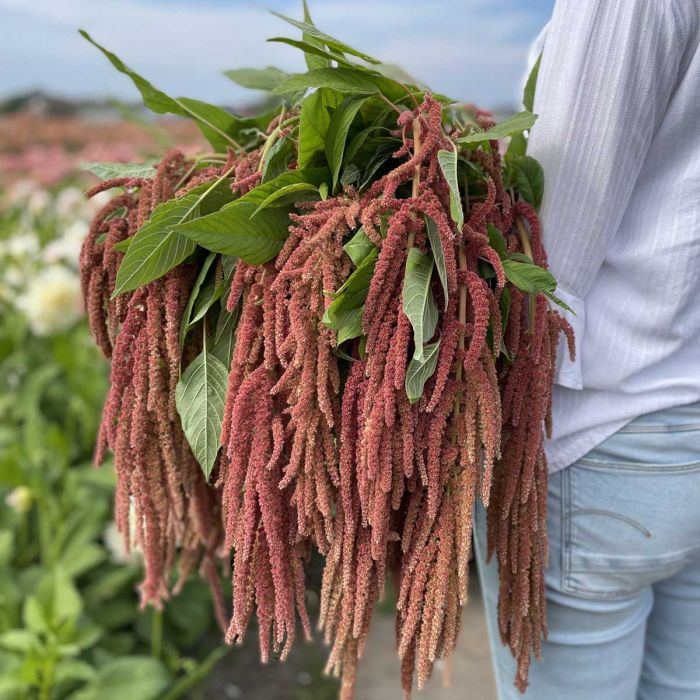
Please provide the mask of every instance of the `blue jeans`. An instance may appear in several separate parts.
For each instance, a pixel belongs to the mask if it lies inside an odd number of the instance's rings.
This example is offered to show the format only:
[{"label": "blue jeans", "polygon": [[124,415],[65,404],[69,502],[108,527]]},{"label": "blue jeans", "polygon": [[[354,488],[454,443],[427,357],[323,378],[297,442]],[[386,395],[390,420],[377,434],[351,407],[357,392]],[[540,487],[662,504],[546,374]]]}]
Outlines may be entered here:
[{"label": "blue jeans", "polygon": [[499,700],[700,700],[700,403],[640,416],[575,463],[550,477],[548,523],[550,550],[546,575],[549,634],[542,651],[543,661],[531,664],[529,688],[523,697],[514,687],[515,664],[508,649],[500,644],[496,616],[498,585],[495,558],[486,566],[485,512],[478,506],[475,527],[476,557],[484,596]]}]

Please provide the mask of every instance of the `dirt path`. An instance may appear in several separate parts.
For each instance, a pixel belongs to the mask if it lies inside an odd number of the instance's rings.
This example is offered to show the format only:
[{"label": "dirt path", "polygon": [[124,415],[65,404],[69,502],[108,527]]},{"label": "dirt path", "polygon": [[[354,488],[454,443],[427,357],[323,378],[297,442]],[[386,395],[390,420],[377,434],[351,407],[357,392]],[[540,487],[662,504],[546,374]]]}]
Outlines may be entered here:
[{"label": "dirt path", "polygon": [[[463,615],[463,621],[457,647],[449,665],[450,686],[444,687],[444,664],[437,666],[431,679],[422,691],[414,693],[414,700],[496,700],[495,689],[489,655],[486,626],[476,573],[472,571],[470,590],[470,601]],[[373,620],[367,648],[358,672],[356,700],[402,700],[403,696],[400,687],[399,663],[395,652],[393,616],[377,614]]]},{"label": "dirt path", "polygon": [[[259,663],[256,634],[252,629],[244,646],[236,649],[214,670],[203,692],[192,697],[207,700],[335,700],[337,696],[337,681],[325,677],[322,672],[327,651],[318,640],[311,644],[297,644],[285,663],[272,663],[265,667]],[[414,700],[495,700],[496,696],[489,656],[486,627],[476,573],[472,570],[469,604],[465,610],[458,644],[450,664],[450,687],[444,687],[443,676],[444,665],[437,666],[433,677],[422,691],[414,693]],[[355,700],[402,700],[403,694],[400,685],[399,663],[395,650],[393,614],[378,608],[373,618],[367,647],[359,668]]]}]

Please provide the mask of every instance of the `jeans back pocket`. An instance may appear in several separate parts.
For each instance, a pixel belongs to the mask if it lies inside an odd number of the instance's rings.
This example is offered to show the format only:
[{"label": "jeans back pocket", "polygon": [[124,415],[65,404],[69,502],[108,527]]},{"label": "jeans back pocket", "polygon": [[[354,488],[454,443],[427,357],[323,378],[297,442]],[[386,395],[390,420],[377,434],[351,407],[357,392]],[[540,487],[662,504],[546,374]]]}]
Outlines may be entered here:
[{"label": "jeans back pocket", "polygon": [[696,505],[700,494],[700,426],[691,428],[648,430],[649,424],[642,430],[619,431],[573,465],[563,470],[559,480],[553,480],[550,497],[560,529],[562,587],[568,592],[599,597],[607,597],[630,594],[651,583],[671,575],[700,554],[700,508]]}]

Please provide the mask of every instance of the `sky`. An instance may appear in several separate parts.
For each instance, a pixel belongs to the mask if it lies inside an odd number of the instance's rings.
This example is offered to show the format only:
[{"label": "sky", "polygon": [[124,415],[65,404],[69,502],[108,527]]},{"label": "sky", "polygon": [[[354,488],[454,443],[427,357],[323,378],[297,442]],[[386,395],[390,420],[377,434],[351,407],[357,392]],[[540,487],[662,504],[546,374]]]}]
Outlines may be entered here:
[{"label": "sky", "polygon": [[[272,9],[301,19],[301,0],[0,0],[0,98],[37,89],[62,97],[111,97],[136,102],[138,94],[127,77],[118,74],[101,54],[78,35],[77,28],[84,28],[131,67],[167,93],[230,105],[243,105],[255,100],[257,95],[233,84],[221,73],[228,68],[277,66],[289,72],[305,69],[301,53],[285,45],[265,42],[275,36],[298,37],[298,31],[267,12]],[[308,0],[314,20],[322,30],[382,60],[399,65],[434,90],[487,108],[516,105],[520,91],[528,48],[550,16],[554,0]]]}]

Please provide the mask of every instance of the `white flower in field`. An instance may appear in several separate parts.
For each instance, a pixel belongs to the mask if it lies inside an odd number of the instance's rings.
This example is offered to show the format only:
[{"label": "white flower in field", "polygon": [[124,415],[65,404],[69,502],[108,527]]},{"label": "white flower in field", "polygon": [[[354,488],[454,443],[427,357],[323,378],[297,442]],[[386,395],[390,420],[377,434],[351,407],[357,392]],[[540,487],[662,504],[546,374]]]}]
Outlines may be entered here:
[{"label": "white flower in field", "polygon": [[70,263],[76,267],[82,243],[88,232],[88,225],[78,219],[64,229],[61,236],[50,242],[43,249],[42,254],[45,261],[51,263],[62,261]]},{"label": "white flower in field", "polygon": [[78,187],[68,187],[59,192],[55,201],[55,210],[58,215],[63,218],[74,218],[81,215],[87,201],[83,192]]},{"label": "white flower in field", "polygon": [[61,265],[53,265],[42,270],[30,280],[24,294],[18,301],[18,307],[25,315],[33,332],[37,335],[49,335],[70,327],[82,314],[82,305],[79,279],[76,273]]},{"label": "white flower in field", "polygon": [[25,205],[26,209],[30,215],[35,217],[40,215],[45,212],[51,202],[51,195],[46,191],[41,189],[37,189],[29,195]]},{"label": "white flower in field", "polygon": [[8,287],[16,290],[23,287],[27,278],[27,272],[17,265],[8,265],[3,274],[3,280]]},{"label": "white flower in field", "polygon": [[18,486],[7,494],[5,498],[6,505],[18,513],[25,513],[30,509],[33,498],[31,491],[27,486]]},{"label": "white flower in field", "polygon": [[38,185],[31,180],[25,179],[14,183],[6,190],[4,199],[7,204],[11,206],[18,205],[24,202],[29,198],[31,194],[39,189]]},{"label": "white flower in field", "polygon": [[3,254],[14,258],[23,258],[35,255],[39,250],[39,241],[36,235],[32,231],[26,230],[4,241],[3,250]]}]

